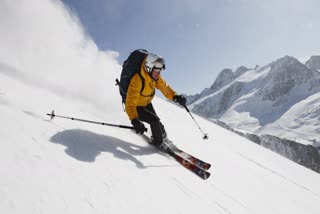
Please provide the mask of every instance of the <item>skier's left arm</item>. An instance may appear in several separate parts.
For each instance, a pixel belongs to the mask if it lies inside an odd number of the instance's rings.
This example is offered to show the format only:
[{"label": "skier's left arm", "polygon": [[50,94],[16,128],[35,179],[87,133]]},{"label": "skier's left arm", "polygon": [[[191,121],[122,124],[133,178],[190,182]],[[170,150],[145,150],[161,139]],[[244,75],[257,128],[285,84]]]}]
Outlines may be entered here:
[{"label": "skier's left arm", "polygon": [[156,82],[156,88],[160,90],[164,96],[170,100],[173,100],[173,97],[178,94],[163,80],[161,76],[159,76],[158,80]]},{"label": "skier's left arm", "polygon": [[158,80],[157,79],[156,88],[158,89],[162,92],[165,97],[169,99],[174,101],[174,102],[178,103],[182,106],[185,106],[187,101],[185,97],[183,95],[179,95],[163,80],[161,76],[160,76]]}]

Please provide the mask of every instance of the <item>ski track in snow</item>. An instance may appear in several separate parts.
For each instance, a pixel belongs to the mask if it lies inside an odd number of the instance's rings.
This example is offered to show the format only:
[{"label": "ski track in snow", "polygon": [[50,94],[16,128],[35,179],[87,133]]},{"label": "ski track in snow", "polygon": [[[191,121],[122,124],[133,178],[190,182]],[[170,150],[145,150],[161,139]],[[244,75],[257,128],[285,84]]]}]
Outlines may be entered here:
[{"label": "ski track in snow", "polygon": [[178,189],[191,199],[196,199],[194,198],[201,199],[200,195],[196,194],[196,193],[186,186],[181,182],[177,179],[173,177],[171,177],[172,182]]},{"label": "ski track in snow", "polygon": [[268,171],[275,175],[280,177],[285,180],[300,188],[301,188],[310,193],[319,199],[320,199],[320,195],[319,194],[314,192],[308,188],[304,186],[299,184],[288,178],[273,170],[259,163],[258,162],[251,159],[241,154],[239,155],[241,156],[250,162],[256,165],[257,165],[263,169]]},{"label": "ski track in snow", "polygon": [[255,212],[254,212],[241,202],[237,199],[233,197],[229,194],[228,194],[225,192],[223,190],[212,183],[208,183],[211,187],[212,188],[216,191],[222,192],[221,193],[221,194],[228,198],[232,201],[244,208],[244,209],[248,211],[248,213],[252,213],[255,214]]}]

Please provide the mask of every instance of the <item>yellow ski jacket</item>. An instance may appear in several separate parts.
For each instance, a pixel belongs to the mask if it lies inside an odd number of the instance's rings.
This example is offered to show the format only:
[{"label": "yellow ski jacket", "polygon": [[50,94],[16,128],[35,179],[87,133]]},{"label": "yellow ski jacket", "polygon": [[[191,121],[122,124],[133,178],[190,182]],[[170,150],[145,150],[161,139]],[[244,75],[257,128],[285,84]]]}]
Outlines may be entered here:
[{"label": "yellow ski jacket", "polygon": [[134,74],[131,80],[127,91],[127,95],[126,99],[125,108],[130,120],[138,118],[137,107],[140,106],[145,107],[151,102],[154,97],[155,93],[155,89],[160,90],[166,98],[172,100],[176,93],[162,78],[160,74],[158,80],[152,79],[144,69],[144,62],[143,62],[140,70],[141,74],[144,79],[144,90],[140,93],[142,86],[142,81],[138,73]]}]

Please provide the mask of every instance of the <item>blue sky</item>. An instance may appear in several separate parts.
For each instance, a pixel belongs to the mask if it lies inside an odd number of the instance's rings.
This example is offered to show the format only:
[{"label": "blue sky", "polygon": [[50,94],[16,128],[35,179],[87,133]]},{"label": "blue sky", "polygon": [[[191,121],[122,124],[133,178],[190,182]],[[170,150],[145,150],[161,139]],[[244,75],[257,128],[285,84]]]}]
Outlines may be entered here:
[{"label": "blue sky", "polygon": [[304,60],[313,55],[320,55],[320,15],[319,11],[320,1],[314,0],[199,0],[163,0],[159,1],[147,0],[62,0],[79,19],[83,25],[87,33],[95,42],[100,50],[111,50],[119,52],[119,64],[123,61],[133,49],[143,48],[163,56],[167,63],[167,68],[163,73],[164,79],[179,93],[194,94],[211,85],[220,71],[225,68],[235,69],[240,66],[254,67],[256,65],[265,65],[283,56],[288,55]]}]

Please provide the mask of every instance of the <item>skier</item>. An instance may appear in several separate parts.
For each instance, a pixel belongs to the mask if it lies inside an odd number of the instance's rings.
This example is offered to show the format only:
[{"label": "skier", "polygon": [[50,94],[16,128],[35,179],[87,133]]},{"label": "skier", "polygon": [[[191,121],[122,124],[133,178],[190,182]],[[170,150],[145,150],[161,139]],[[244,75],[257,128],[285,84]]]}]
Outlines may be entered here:
[{"label": "skier", "polygon": [[183,95],[179,95],[161,78],[161,73],[165,68],[165,62],[163,58],[157,55],[152,53],[148,53],[142,63],[141,68],[140,74],[144,80],[144,87],[142,91],[140,91],[143,85],[142,80],[138,73],[134,74],[130,82],[127,92],[127,97],[125,103],[125,109],[131,122],[135,129],[137,133],[143,134],[145,130],[144,122],[150,124],[152,135],[152,143],[158,148],[163,151],[167,151],[169,149],[167,144],[163,142],[167,139],[167,135],[163,125],[160,121],[160,119],[156,113],[152,104],[152,100],[155,94],[155,88],[161,91],[165,97],[178,103],[184,107],[186,103],[186,99]]}]

